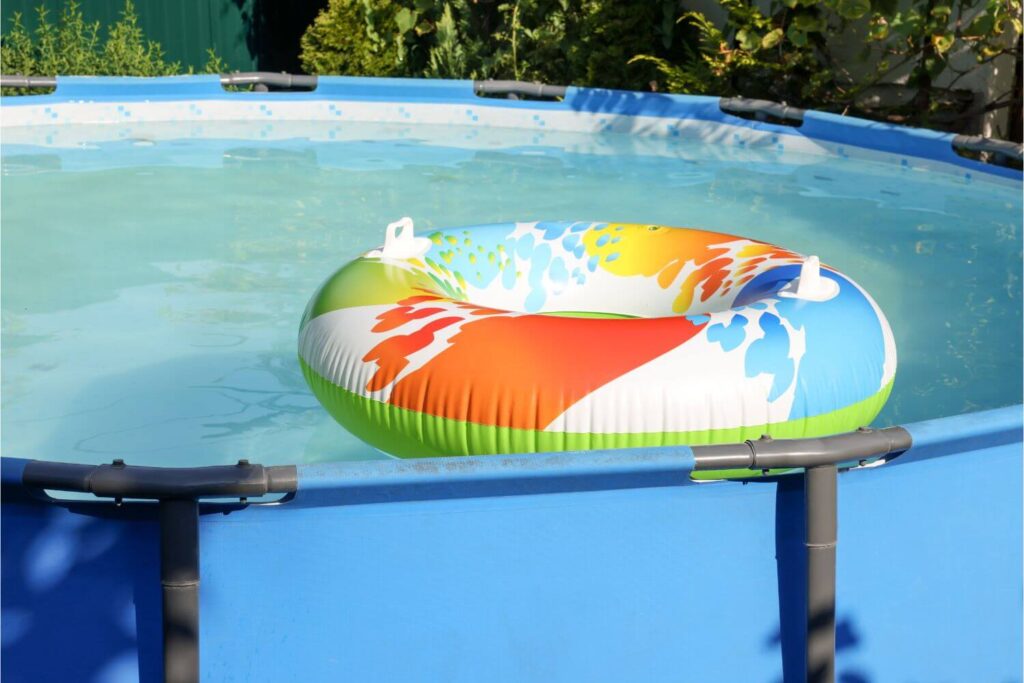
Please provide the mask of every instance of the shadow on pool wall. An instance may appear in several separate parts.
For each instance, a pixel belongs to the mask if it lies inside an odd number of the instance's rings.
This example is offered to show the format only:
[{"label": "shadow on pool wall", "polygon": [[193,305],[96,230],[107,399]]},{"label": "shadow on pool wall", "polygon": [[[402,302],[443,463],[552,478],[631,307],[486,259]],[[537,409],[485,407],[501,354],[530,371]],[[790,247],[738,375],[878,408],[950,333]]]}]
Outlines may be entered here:
[{"label": "shadow on pool wall", "polygon": [[[346,505],[344,465],[300,469],[300,492],[295,501],[279,509],[257,511],[251,524],[209,526],[212,542],[203,556],[213,567],[253,559],[252,540],[268,533],[286,539],[272,561],[253,568],[248,585],[224,585],[217,598],[231,604],[265,579],[286,574],[298,580],[269,593],[251,619],[265,635],[306,633],[304,645],[281,644],[280,657],[309,677],[343,671],[372,671],[398,681],[413,671],[436,672],[440,678],[467,680],[486,660],[495,680],[622,680],[631,676],[659,680],[685,671],[699,680],[802,681],[803,486],[796,477],[778,483],[705,485],[540,498],[520,497]],[[1004,429],[969,441],[939,440],[918,428],[922,448],[885,467],[841,476],[837,661],[840,681],[1008,679],[1019,664],[1019,609],[1016,584],[1021,565],[1019,413],[995,411],[970,418],[977,423],[1006,422]],[[208,631],[226,662],[244,653],[214,627],[229,623],[216,614]],[[389,642],[416,642],[419,646],[397,662],[385,658]],[[307,661],[306,656],[323,648],[339,660]],[[286,617],[287,604],[303,604],[303,617]],[[310,618],[327,633],[312,632],[302,624]],[[351,644],[351,652],[330,647],[338,641]],[[992,483],[990,467],[1007,475]],[[952,500],[960,514],[948,515]]]},{"label": "shadow on pool wall", "polygon": [[[94,503],[72,504],[67,507],[39,505],[14,487],[4,490],[5,507],[2,518],[4,611],[3,680],[18,683],[37,680],[106,682],[138,679],[143,683],[157,683],[162,677],[158,526],[152,516],[153,506],[118,508]],[[784,681],[802,681],[804,620],[802,597],[805,553],[800,539],[804,524],[801,481],[795,477],[781,482],[776,491],[776,539],[781,626],[764,640],[765,651],[782,653]],[[851,644],[841,621],[838,631],[840,651]],[[843,678],[852,682],[867,679]]]},{"label": "shadow on pool wall", "polygon": [[152,683],[162,680],[162,656],[158,525],[153,517],[91,504],[72,506],[72,510],[23,500],[18,490],[6,487],[0,527],[2,550],[3,635],[0,677],[6,682],[79,681],[94,683],[137,680]]}]

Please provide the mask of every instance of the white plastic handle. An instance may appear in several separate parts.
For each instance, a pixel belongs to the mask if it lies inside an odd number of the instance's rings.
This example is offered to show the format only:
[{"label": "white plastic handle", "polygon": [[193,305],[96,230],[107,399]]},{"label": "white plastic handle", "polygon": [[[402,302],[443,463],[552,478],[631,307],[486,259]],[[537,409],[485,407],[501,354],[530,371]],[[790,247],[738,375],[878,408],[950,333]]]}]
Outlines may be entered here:
[{"label": "white plastic handle", "polygon": [[[396,244],[400,240],[406,240],[414,238],[414,225],[412,219],[407,216],[388,224],[386,228],[385,251],[388,245]],[[398,233],[398,228],[402,228],[402,232]]]},{"label": "white plastic handle", "polygon": [[385,233],[385,242],[382,249],[371,252],[366,256],[400,260],[423,257],[433,244],[429,238],[415,236],[413,220],[409,217],[403,217],[397,221],[388,224]]},{"label": "white plastic handle", "polygon": [[832,279],[821,277],[820,268],[820,262],[817,256],[811,255],[803,263],[798,277],[779,292],[780,296],[818,302],[826,301],[835,297],[839,292],[839,284]]}]

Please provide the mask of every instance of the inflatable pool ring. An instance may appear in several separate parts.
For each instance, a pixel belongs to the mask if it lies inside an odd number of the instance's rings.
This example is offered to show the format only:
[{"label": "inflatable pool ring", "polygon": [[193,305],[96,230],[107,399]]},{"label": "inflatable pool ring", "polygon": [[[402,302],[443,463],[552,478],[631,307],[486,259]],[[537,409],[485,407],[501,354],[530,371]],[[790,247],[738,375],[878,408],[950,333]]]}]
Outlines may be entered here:
[{"label": "inflatable pool ring", "polygon": [[487,225],[438,231],[416,238],[409,218],[388,226],[387,243],[342,267],[313,295],[301,323],[299,352],[303,373],[317,398],[342,426],[375,447],[401,458],[737,442],[770,434],[776,438],[811,437],[847,431],[872,422],[891,391],[897,355],[891,329],[877,305],[858,285],[835,270],[784,248],[744,238],[699,230],[648,225],[562,221]]}]

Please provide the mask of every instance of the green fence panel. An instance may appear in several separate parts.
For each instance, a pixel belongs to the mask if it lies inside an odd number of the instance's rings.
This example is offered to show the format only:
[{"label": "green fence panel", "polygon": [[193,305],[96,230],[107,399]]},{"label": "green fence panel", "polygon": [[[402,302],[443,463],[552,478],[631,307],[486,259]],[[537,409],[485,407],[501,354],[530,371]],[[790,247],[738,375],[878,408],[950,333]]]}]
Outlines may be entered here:
[{"label": "green fence panel", "polygon": [[[148,39],[159,42],[167,60],[180,62],[183,69],[201,70],[207,61],[207,49],[212,47],[231,69],[241,71],[262,70],[300,72],[298,56],[300,37],[327,0],[134,0],[140,26]],[[3,0],[0,10],[5,33],[15,12],[21,13],[26,27],[32,31],[36,25],[36,7],[43,5],[50,11],[50,21],[56,21],[67,0]],[[118,20],[124,7],[124,0],[84,0],[82,10],[87,21],[99,21],[104,28]],[[106,36],[103,27],[100,38]]]}]

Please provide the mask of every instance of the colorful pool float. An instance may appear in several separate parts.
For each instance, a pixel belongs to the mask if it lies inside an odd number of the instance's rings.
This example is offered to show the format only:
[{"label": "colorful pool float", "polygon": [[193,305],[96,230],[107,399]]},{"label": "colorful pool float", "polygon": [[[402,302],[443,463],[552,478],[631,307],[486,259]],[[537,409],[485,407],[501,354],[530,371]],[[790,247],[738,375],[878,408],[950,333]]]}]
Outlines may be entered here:
[{"label": "colorful pool float", "polygon": [[318,399],[342,426],[375,447],[401,458],[734,442],[760,437],[807,437],[847,431],[872,422],[890,393],[896,367],[895,343],[885,316],[867,293],[849,278],[802,255],[763,242],[701,230],[648,225],[562,221],[496,224],[438,231],[416,238],[409,220],[390,225],[386,245],[343,266],[313,295],[301,323],[299,353],[303,373]]}]

